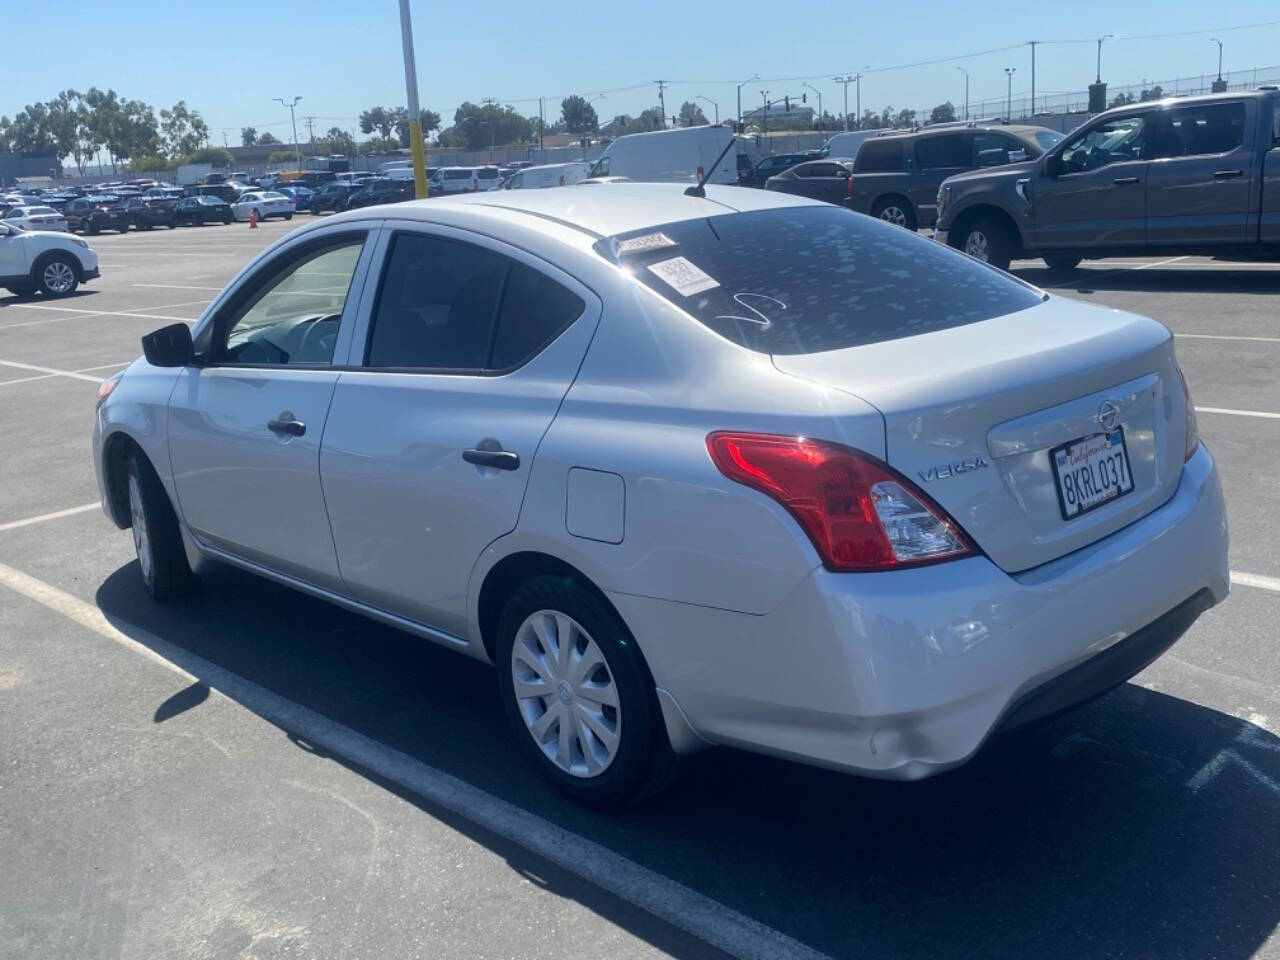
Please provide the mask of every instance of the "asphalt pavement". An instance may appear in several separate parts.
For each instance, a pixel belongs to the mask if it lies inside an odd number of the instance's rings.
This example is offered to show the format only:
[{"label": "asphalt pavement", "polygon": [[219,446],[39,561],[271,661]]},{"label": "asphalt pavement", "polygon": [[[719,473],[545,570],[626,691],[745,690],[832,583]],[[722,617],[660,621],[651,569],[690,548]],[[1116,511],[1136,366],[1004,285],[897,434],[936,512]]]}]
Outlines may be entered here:
[{"label": "asphalt pavement", "polygon": [[1140,677],[1084,709],[989,747],[962,770],[913,785],[867,781],[725,749],[700,754],[672,789],[649,803],[608,815],[567,805],[524,766],[502,716],[491,668],[241,572],[219,569],[188,602],[156,606],[142,590],[128,533],[116,530],[99,511],[88,441],[96,382],[136,357],[140,335],[174,320],[189,320],[262,247],[300,222],[241,224],[93,238],[104,275],[64,301],[0,299],[0,918],[0,957],[700,957],[704,956],[1280,958],[1280,664],[1273,639],[1280,614],[1280,266],[1165,257],[1088,263],[1067,278],[1052,278],[1038,261],[1013,265],[1016,273],[1061,295],[1155,316],[1173,329],[1206,444],[1218,459],[1231,514],[1233,594]]}]

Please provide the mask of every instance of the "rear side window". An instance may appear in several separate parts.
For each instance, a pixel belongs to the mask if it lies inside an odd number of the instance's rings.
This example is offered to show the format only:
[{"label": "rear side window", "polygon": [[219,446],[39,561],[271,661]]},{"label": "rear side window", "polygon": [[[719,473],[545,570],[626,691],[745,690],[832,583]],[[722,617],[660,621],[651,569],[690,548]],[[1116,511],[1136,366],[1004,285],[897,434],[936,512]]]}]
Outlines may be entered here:
[{"label": "rear side window", "polygon": [[969,166],[969,152],[966,148],[964,134],[956,133],[924,137],[917,140],[915,144],[915,159],[919,170],[931,169],[965,167]]},{"label": "rear side window", "polygon": [[488,367],[497,370],[513,368],[532,358],[576,320],[583,312],[585,305],[581,298],[543,274],[520,263],[513,263],[508,277]]},{"label": "rear side window", "polygon": [[901,172],[903,168],[903,155],[902,142],[898,140],[867,140],[862,146],[857,157],[855,170],[860,173],[893,172]]},{"label": "rear side window", "polygon": [[1170,110],[1157,155],[1161,157],[1177,157],[1226,153],[1239,147],[1243,142],[1245,119],[1245,106],[1243,102],[1227,103],[1208,103],[1174,108]]},{"label": "rear side window", "polygon": [[1035,306],[1041,299],[1029,286],[932,241],[879,221],[831,205],[737,213],[652,227],[600,240],[594,248],[605,258],[626,267],[636,279],[720,335],[753,351],[770,354],[814,353],[903,338],[985,320]]}]

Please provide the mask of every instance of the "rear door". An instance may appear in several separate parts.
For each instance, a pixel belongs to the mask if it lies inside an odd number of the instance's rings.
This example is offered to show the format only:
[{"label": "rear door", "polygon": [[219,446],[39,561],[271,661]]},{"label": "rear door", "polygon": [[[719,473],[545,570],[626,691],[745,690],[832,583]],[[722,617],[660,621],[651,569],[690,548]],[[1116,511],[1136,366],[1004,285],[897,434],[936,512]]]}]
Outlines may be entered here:
[{"label": "rear door", "polygon": [[1254,240],[1250,228],[1257,221],[1259,151],[1255,147],[1253,133],[1257,125],[1257,100],[1213,101],[1174,107],[1164,110],[1154,158],[1147,171],[1147,241],[1151,244],[1167,245],[1215,243],[1236,244]]},{"label": "rear door", "polygon": [[407,224],[390,232],[377,286],[370,283],[352,358],[358,368],[343,373],[334,393],[320,459],[325,499],[344,584],[357,600],[455,636],[465,636],[467,587],[472,567],[486,546],[515,527],[535,453],[578,369],[601,312],[598,299],[577,281],[529,254],[486,237],[451,228]]},{"label": "rear door", "polygon": [[1260,241],[1267,244],[1280,244],[1280,97],[1272,96],[1265,109],[1273,111],[1269,128],[1270,148],[1262,156],[1262,193],[1260,221]]},{"label": "rear door", "polygon": [[910,179],[909,198],[916,211],[918,224],[922,226],[931,226],[936,220],[937,194],[942,181],[951,176],[971,169],[971,135],[967,130],[918,137],[914,145],[915,169]]},{"label": "rear door", "polygon": [[1063,249],[1096,246],[1138,246],[1146,243],[1146,182],[1155,133],[1156,111],[1148,109],[1106,119],[1069,138],[1055,153],[1062,158],[1063,168],[1058,177],[1038,176],[1029,184],[1035,228],[1035,246],[1044,249]]},{"label": "rear door", "polygon": [[842,166],[832,161],[818,161],[805,165],[803,169],[807,170],[805,181],[807,188],[805,195],[831,203],[840,204],[848,193],[848,171]]},{"label": "rear door", "polygon": [[362,276],[369,259],[365,229],[344,225],[287,246],[241,282],[218,307],[212,327],[201,330],[197,344],[203,363],[183,369],[169,401],[169,452],[183,518],[193,533],[211,546],[278,572],[330,589],[340,589],[337,564],[320,485],[319,449],[338,373],[334,358],[346,358]]}]

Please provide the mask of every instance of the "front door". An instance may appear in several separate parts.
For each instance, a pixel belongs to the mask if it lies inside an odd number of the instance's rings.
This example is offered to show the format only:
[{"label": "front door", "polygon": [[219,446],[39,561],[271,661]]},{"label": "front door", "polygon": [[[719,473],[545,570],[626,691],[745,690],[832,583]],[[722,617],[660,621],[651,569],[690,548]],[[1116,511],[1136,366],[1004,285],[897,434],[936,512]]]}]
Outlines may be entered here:
[{"label": "front door", "polygon": [[339,374],[331,367],[344,327],[349,340],[356,298],[348,296],[357,275],[366,234],[362,230],[334,233],[288,247],[243,282],[219,310],[207,341],[201,332],[202,364],[184,369],[170,398],[168,434],[175,484],[184,522],[197,537],[215,547],[280,572],[333,590],[341,587],[320,484],[319,453],[328,409]]},{"label": "front door", "polygon": [[1257,219],[1257,172],[1255,168],[1259,152],[1253,142],[1256,125],[1255,111],[1258,101],[1216,101],[1169,108],[1158,141],[1156,155],[1149,167],[1147,186],[1147,242],[1153,245],[1207,244],[1239,244],[1255,240],[1249,228]]},{"label": "front door", "polygon": [[27,246],[22,240],[16,229],[0,224],[0,278],[21,278],[26,279],[30,269],[26,253]]},{"label": "front door", "polygon": [[[1154,112],[1146,111],[1112,118],[1087,128],[1067,141],[1057,153],[1063,164],[1058,176],[1038,175],[1029,184],[1035,227],[1035,247],[1043,249],[1138,246],[1146,241],[1146,182],[1152,145]],[[1036,169],[1043,173],[1046,168],[1043,164]]]},{"label": "front door", "polygon": [[365,334],[357,329],[355,343],[364,347],[361,370],[343,372],[335,391],[320,457],[324,493],[343,579],[352,597],[455,636],[466,636],[466,594],[473,565],[489,544],[515,527],[535,453],[578,369],[599,316],[599,302],[585,287],[537,259],[484,237],[440,227],[430,231],[406,228],[390,237],[380,282]]}]

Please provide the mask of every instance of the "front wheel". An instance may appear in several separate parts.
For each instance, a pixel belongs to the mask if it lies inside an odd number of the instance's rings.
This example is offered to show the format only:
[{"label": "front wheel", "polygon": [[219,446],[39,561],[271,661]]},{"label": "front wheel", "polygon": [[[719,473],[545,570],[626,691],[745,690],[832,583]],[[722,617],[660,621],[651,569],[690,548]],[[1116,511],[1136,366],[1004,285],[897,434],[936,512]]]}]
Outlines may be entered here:
[{"label": "front wheel", "polygon": [[284,219],[287,221],[291,221],[293,214],[289,213],[285,215]]},{"label": "front wheel", "polygon": [[75,291],[79,282],[77,266],[67,254],[55,254],[39,262],[33,273],[34,286],[47,297],[55,298],[69,295]]},{"label": "front wheel", "polygon": [[667,740],[651,679],[639,652],[617,615],[592,593],[569,577],[543,574],[524,582],[509,598],[499,620],[496,655],[501,699],[519,744],[538,770],[561,792],[582,803],[600,807],[617,807],[655,790],[674,768],[674,755]]},{"label": "front wheel", "polygon": [[917,230],[917,222],[914,211],[908,202],[900,198],[891,197],[878,202],[872,210],[872,215],[887,222],[913,231]]},{"label": "front wheel", "polygon": [[962,235],[961,248],[967,255],[1003,270],[1007,270],[1011,262],[1013,245],[1007,229],[1001,224],[992,220],[979,220],[969,226]]},{"label": "front wheel", "polygon": [[164,488],[150,463],[138,452],[129,458],[127,481],[131,525],[137,558],[144,585],[154,599],[167,600],[186,595],[195,586],[195,577],[190,568],[182,542],[177,519]]}]

